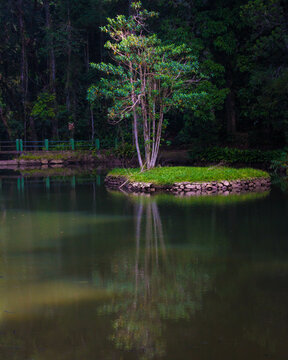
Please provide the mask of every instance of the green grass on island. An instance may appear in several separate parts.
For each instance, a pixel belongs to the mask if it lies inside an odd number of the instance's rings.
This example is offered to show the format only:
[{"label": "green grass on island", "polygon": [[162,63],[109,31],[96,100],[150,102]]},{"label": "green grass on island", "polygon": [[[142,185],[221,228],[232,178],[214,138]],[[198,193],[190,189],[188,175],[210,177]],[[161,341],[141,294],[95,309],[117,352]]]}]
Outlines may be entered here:
[{"label": "green grass on island", "polygon": [[269,178],[269,174],[265,171],[249,168],[238,169],[226,167],[158,167],[141,173],[139,168],[133,169],[116,168],[109,172],[108,176],[122,176],[132,182],[136,182],[153,183],[159,185],[170,185],[179,182],[199,182],[222,181],[242,180],[260,178]]}]

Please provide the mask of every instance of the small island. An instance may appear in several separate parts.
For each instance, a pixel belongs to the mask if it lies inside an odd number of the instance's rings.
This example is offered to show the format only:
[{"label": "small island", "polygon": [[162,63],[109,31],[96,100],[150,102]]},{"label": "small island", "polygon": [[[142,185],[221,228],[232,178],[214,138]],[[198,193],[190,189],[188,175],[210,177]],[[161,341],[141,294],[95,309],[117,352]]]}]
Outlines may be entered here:
[{"label": "small island", "polygon": [[226,194],[231,193],[254,191],[266,191],[270,186],[270,177],[268,173],[264,171],[250,168],[244,168],[238,169],[226,167],[211,166],[213,167],[159,167],[149,170],[140,172],[140,169],[122,169],[116,168],[109,172],[105,180],[106,185],[110,188],[123,188],[129,191],[136,192],[148,192],[163,191],[186,195],[194,195],[222,193]]}]

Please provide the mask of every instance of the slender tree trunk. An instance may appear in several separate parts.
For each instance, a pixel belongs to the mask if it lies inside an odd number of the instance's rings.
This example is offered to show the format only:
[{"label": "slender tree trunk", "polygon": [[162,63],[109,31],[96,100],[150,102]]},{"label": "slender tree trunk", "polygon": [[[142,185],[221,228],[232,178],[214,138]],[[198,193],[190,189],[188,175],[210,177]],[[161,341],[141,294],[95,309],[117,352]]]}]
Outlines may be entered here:
[{"label": "slender tree trunk", "polygon": [[151,149],[150,140],[150,132],[149,132],[147,116],[146,114],[142,114],[143,118],[143,132],[145,151],[145,160],[147,168],[148,169],[150,168],[151,162],[151,156],[150,147]]},{"label": "slender tree trunk", "polygon": [[[143,167],[143,163],[141,155],[140,147],[139,147],[138,128],[138,124],[137,111],[135,105],[133,108],[133,135],[135,142],[136,149],[138,158],[139,165],[142,170]],[[133,81],[133,79],[131,76],[130,81],[132,89],[131,98],[133,106],[135,103],[136,105],[136,98]],[[129,65],[130,73],[133,74],[133,68],[131,62]]]},{"label": "slender tree trunk", "polygon": [[[152,153],[153,153],[155,149],[156,137],[156,108],[155,99],[153,99],[152,119]],[[157,86],[155,82],[154,82],[153,86],[153,90],[156,91]]]},{"label": "slender tree trunk", "polygon": [[148,115],[147,110],[148,112],[149,107],[146,101],[145,92],[146,84],[145,73],[145,69],[140,68],[139,73],[140,71],[141,89],[142,94],[141,99],[141,110],[143,122],[143,133],[145,152],[145,160],[147,169],[151,168],[150,167],[151,155],[151,151],[150,135],[151,137],[148,121]]},{"label": "slender tree trunk", "polygon": [[162,129],[164,117],[163,109],[163,105],[160,106],[159,115],[159,119],[158,123],[154,149],[151,160],[151,168],[155,167],[157,160],[160,146],[161,140]]},{"label": "slender tree trunk", "polygon": [[136,149],[138,158],[139,165],[142,170],[143,167],[143,163],[139,146],[138,131],[138,129],[137,114],[135,109],[133,112],[133,132]]}]

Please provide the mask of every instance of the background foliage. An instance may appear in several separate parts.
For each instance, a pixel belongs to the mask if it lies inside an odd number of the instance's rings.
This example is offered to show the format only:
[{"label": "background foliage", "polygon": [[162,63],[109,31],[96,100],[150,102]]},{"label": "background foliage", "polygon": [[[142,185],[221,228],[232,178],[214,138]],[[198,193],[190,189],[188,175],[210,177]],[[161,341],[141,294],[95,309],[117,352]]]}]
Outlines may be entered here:
[{"label": "background foliage", "polygon": [[[211,81],[202,82],[203,90],[210,95],[195,112],[177,110],[169,114],[165,137],[172,146],[201,146],[225,144],[229,147],[232,143],[241,148],[275,149],[287,146],[288,130],[288,105],[287,101],[288,85],[288,3],[280,0],[236,0],[232,2],[227,0],[176,0],[142,0],[147,9],[160,12],[160,16],[151,23],[151,28],[163,42],[179,44],[184,43],[195,52],[201,66],[201,72],[210,74]],[[88,65],[91,61],[96,63],[110,61],[104,45],[107,39],[100,29],[106,22],[106,18],[120,14],[129,15],[130,0],[17,0],[0,0],[0,136],[2,140],[20,137],[35,140],[50,137],[65,139],[71,136],[68,127],[68,122],[75,122],[74,136],[79,139],[99,137],[106,143],[112,145],[116,136],[122,142],[132,143],[131,125],[127,122],[114,126],[108,124],[106,116],[109,101],[101,99],[91,108],[86,98],[88,87],[99,80],[99,73]]]}]

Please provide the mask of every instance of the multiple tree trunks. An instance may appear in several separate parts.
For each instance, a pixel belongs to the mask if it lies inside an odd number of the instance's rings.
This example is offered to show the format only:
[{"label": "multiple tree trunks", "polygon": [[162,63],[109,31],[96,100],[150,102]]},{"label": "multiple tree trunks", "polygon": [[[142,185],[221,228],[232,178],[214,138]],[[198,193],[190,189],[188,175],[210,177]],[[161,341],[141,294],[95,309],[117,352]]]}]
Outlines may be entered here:
[{"label": "multiple tree trunks", "polygon": [[107,176],[105,182],[108,188],[117,189],[121,187],[130,192],[137,192],[150,193],[158,191],[169,192],[178,195],[188,196],[197,195],[222,194],[226,195],[235,193],[252,192],[258,192],[270,190],[271,183],[270,178],[261,178],[246,180],[203,182],[187,182],[175,183],[172,185],[156,185],[152,183],[132,182],[127,182],[127,179],[123,177]]},{"label": "multiple tree trunks", "polygon": [[[172,43],[166,45],[154,34],[147,31],[147,20],[158,15],[154,12],[149,12],[141,8],[141,2],[131,2],[132,16],[128,18],[120,17],[113,19],[108,19],[108,24],[101,29],[109,35],[112,40],[106,42],[105,47],[109,50],[114,63],[104,63],[92,64],[92,67],[103,72],[105,77],[88,89],[88,99],[92,104],[104,98],[111,100],[108,117],[111,124],[117,124],[127,118],[130,113],[133,118],[133,139],[136,149],[140,168],[150,169],[155,167],[157,161],[163,130],[167,124],[164,117],[171,109],[190,110],[195,109],[196,101],[204,96],[204,92],[196,90],[198,83],[204,79],[204,75],[199,70],[199,64],[192,50],[186,44],[178,45]],[[141,144],[145,150],[145,155],[140,152]]]}]

